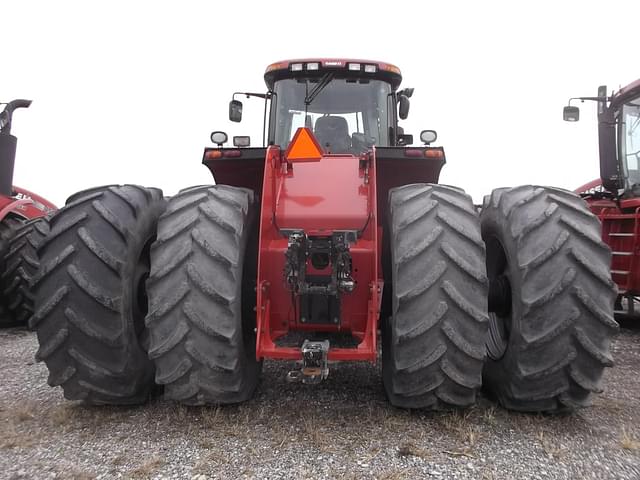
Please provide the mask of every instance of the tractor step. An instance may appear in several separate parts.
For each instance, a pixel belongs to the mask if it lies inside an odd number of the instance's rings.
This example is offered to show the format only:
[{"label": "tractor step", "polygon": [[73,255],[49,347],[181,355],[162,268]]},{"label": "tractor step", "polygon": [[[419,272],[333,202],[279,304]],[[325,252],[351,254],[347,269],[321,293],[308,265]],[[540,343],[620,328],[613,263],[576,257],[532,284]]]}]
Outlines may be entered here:
[{"label": "tractor step", "polygon": [[328,377],[329,372],[328,363],[328,353],[330,345],[329,340],[319,341],[313,341],[305,340],[301,346],[302,360],[302,368],[299,370],[293,370],[287,373],[287,381],[292,382],[301,382],[305,384],[318,384]]}]

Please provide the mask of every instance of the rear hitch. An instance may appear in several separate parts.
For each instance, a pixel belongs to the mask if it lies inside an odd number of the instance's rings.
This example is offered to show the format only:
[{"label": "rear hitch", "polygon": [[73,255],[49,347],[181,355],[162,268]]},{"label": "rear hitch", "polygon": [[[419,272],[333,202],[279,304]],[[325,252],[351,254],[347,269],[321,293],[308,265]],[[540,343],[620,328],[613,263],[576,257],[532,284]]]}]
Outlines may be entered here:
[{"label": "rear hitch", "polygon": [[305,384],[317,384],[328,377],[329,372],[328,363],[329,340],[325,340],[320,342],[313,342],[305,339],[301,348],[302,358],[302,368],[299,370],[293,370],[287,373],[287,382],[301,382]]}]

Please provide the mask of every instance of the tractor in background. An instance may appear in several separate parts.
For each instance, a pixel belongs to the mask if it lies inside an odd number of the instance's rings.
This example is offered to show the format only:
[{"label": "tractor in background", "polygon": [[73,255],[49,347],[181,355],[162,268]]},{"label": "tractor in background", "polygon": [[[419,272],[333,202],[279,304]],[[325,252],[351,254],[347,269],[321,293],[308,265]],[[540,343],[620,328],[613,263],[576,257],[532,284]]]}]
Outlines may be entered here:
[{"label": "tractor in background", "polygon": [[[310,385],[325,381],[341,361],[377,362],[382,352],[382,383],[390,403],[401,408],[440,409],[469,407],[482,385],[507,408],[525,411],[566,411],[589,404],[592,392],[600,392],[603,369],[612,365],[609,342],[618,325],[613,320],[614,285],[609,276],[610,251],[599,238],[599,222],[577,195],[561,189],[533,186],[496,189],[487,197],[480,216],[463,189],[437,184],[446,156],[432,129],[421,132],[419,146],[397,124],[408,115],[412,89],[399,89],[402,79],[399,67],[376,61],[320,58],[282,61],[269,65],[264,74],[267,92],[238,94],[263,100],[265,116],[262,145],[253,147],[249,136],[235,136],[230,147],[225,131],[212,132],[213,147],[205,148],[202,160],[215,179],[215,185],[191,186],[166,200],[160,190],[130,185],[97,187],[74,195],[51,221],[51,230],[38,249],[42,265],[32,280],[37,305],[29,324],[38,331],[39,348],[36,357],[48,365],[50,386],[61,386],[67,398],[91,404],[131,404],[144,402],[158,384],[167,398],[187,405],[230,404],[247,401],[257,389],[264,360],[287,360],[293,363],[286,380]],[[233,95],[228,118],[235,123],[242,120],[243,103]]]},{"label": "tractor in background", "polygon": [[575,190],[586,200],[590,208],[602,223],[602,239],[612,249],[611,275],[617,285],[619,294],[616,304],[616,313],[622,315],[637,316],[640,312],[636,312],[637,301],[640,296],[640,79],[608,96],[606,86],[599,86],[596,97],[578,97],[569,101],[569,105],[564,108],[563,118],[567,121],[579,121],[579,108],[570,104],[572,100],[589,100],[597,102],[600,169],[600,178],[582,186]]},{"label": "tractor in background", "polygon": [[39,242],[49,231],[47,216],[56,210],[55,205],[43,198],[27,190],[13,185],[13,175],[16,153],[17,139],[11,132],[13,114],[16,109],[29,107],[32,102],[28,100],[15,100],[5,104],[0,114],[0,327],[25,325],[33,312],[33,297],[29,285],[31,277],[36,273],[39,265],[36,249]]}]

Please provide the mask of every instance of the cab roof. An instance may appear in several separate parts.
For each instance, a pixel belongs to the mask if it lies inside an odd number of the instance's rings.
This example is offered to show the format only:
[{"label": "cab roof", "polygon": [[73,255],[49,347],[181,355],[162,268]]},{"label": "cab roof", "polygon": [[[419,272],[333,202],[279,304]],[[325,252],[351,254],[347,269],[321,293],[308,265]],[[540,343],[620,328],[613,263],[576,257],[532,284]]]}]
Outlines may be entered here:
[{"label": "cab roof", "polygon": [[630,99],[640,95],[640,79],[638,79],[614,93],[611,103],[617,106],[621,104]]},{"label": "cab roof", "polygon": [[374,79],[384,80],[390,83],[394,92],[398,88],[402,80],[401,70],[396,66],[385,62],[359,59],[331,58],[305,58],[301,59],[284,60],[270,64],[266,69],[264,76],[265,82],[269,90],[273,89],[275,81],[284,78],[294,78],[298,76],[317,75],[326,72],[340,72],[346,76],[363,77],[369,76]]}]

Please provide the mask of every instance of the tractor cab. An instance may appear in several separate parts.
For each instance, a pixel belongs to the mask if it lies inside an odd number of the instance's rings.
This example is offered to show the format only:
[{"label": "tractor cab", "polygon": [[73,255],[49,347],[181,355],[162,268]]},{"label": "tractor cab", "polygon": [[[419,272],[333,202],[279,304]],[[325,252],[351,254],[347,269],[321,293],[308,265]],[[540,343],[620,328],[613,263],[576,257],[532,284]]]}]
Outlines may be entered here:
[{"label": "tractor cab", "polygon": [[623,100],[618,107],[616,114],[618,121],[618,147],[622,176],[624,180],[624,187],[625,195],[636,197],[640,196],[640,88],[637,95]]},{"label": "tractor cab", "polygon": [[[606,85],[599,87],[597,97],[577,97],[569,100],[569,105],[564,108],[563,116],[565,121],[579,121],[579,108],[570,105],[571,100],[590,100],[598,102],[598,122],[601,184],[604,190],[598,194],[619,199],[634,199],[640,196],[640,79],[608,97]],[[637,207],[636,203],[627,205],[633,208]]]},{"label": "tractor cab", "polygon": [[[285,151],[298,129],[304,126],[311,131],[327,154],[360,154],[375,146],[383,147],[409,145],[414,142],[411,135],[405,135],[398,125],[398,119],[406,119],[409,111],[409,99],[414,89],[397,90],[402,78],[399,68],[387,63],[357,60],[323,59],[307,59],[278,62],[268,66],[264,76],[268,90],[267,94],[236,93],[230,105],[230,121],[241,121],[242,103],[236,99],[236,95],[256,96],[265,100],[265,132],[268,145],[278,145]],[[267,124],[267,110],[269,115]]]}]

